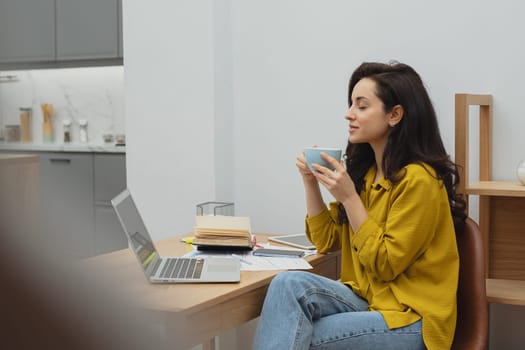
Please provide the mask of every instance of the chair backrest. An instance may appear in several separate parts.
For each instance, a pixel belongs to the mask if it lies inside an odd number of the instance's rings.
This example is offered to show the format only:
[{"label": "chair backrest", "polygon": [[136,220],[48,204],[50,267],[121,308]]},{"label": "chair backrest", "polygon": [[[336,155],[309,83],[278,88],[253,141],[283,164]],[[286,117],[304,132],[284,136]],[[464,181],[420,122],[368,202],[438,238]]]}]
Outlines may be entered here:
[{"label": "chair backrest", "polygon": [[482,234],[477,223],[471,219],[467,218],[463,232],[457,232],[456,237],[459,253],[460,260],[459,281],[457,296],[457,322],[455,335],[452,349],[472,350],[485,349],[487,345],[488,335],[488,307],[486,295],[485,254]]}]

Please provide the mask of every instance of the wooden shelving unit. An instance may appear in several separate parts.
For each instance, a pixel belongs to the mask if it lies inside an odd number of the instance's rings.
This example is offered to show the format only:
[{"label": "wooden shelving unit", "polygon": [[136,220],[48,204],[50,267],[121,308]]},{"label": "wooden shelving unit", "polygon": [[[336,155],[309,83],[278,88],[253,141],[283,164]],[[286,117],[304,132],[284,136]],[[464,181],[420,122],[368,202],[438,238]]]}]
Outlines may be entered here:
[{"label": "wooden shelving unit", "polygon": [[[458,187],[458,192],[464,194],[468,204],[468,195],[479,195],[479,226],[484,235],[486,262],[485,270],[487,277],[487,298],[488,302],[517,305],[525,305],[525,187],[516,181],[492,181],[492,126],[493,108],[491,95],[455,94],[455,161],[460,167],[459,172],[461,182]],[[479,172],[480,176],[480,182],[470,182],[468,173],[469,165],[469,106],[479,106],[480,130],[479,146],[480,152]]]},{"label": "wooden shelving unit", "polygon": [[481,181],[479,182],[474,182],[469,184],[468,188],[466,188],[467,193],[471,195],[498,196],[517,197],[525,197],[525,187],[518,182],[504,181]]}]

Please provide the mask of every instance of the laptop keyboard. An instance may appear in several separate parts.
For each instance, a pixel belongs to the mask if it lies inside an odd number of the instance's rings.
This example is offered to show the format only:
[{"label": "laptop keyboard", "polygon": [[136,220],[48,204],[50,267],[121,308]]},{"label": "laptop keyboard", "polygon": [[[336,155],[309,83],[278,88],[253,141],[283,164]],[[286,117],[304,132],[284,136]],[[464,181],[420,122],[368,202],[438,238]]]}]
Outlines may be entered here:
[{"label": "laptop keyboard", "polygon": [[162,278],[173,278],[192,279],[196,279],[200,278],[202,271],[204,260],[196,258],[167,258],[159,277]]}]

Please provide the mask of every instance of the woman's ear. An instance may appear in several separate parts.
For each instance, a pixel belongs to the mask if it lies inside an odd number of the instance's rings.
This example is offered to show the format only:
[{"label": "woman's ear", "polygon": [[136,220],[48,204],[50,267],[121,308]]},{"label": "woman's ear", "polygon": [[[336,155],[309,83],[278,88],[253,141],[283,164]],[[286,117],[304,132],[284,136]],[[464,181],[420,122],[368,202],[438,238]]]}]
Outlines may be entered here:
[{"label": "woman's ear", "polygon": [[404,115],[404,110],[402,106],[401,105],[397,105],[393,107],[391,112],[390,113],[389,122],[390,127],[394,127],[396,125],[401,121]]}]

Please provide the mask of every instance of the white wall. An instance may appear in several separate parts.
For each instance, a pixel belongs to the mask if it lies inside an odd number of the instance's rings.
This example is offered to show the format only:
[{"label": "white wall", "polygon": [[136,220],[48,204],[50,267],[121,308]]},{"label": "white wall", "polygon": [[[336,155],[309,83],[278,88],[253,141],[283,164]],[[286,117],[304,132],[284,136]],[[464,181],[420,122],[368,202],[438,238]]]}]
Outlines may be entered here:
[{"label": "white wall", "polygon": [[229,202],[234,201],[234,190],[233,185],[235,181],[234,164],[234,112],[234,93],[233,89],[234,79],[233,70],[234,62],[232,42],[232,35],[231,12],[230,0],[213,0],[213,26],[214,86],[215,104],[214,108],[215,118],[215,183],[216,181],[215,196],[211,200],[227,201]]},{"label": "white wall", "polygon": [[212,1],[156,1],[144,2],[136,0],[123,1],[124,52],[127,128],[127,173],[128,185],[132,192],[146,224],[155,238],[172,236],[177,233],[190,231],[193,227],[196,204],[212,199],[215,194],[215,127],[214,78]]},{"label": "white wall", "polygon": [[[212,199],[235,201],[237,214],[251,216],[254,231],[291,233],[303,230],[304,200],[301,182],[294,165],[296,156],[302,147],[313,145],[345,146],[347,126],[343,118],[347,103],[347,83],[351,72],[362,61],[394,59],[411,64],[423,77],[436,107],[445,144],[450,153],[454,154],[454,92],[491,93],[494,97],[493,174],[496,179],[515,179],[515,170],[519,160],[525,157],[525,138],[520,134],[525,127],[521,103],[525,98],[523,63],[525,59],[523,40],[525,3],[510,0],[425,2],[416,0],[384,1],[244,0],[158,1],[144,2],[129,0],[124,2],[125,62],[127,128],[128,183],[135,195],[146,222],[156,239],[192,229],[195,203]],[[518,343],[521,335],[512,334]]]},{"label": "white wall", "polygon": [[[395,6],[387,2],[354,3],[350,2],[222,0],[218,1],[156,1],[146,7],[139,1],[130,0],[124,5],[125,49],[126,103],[130,186],[140,193],[153,192],[142,202],[154,235],[170,235],[174,215],[179,215],[175,229],[192,229],[186,216],[200,200],[235,200],[238,215],[250,215],[255,230],[284,232],[302,230],[304,210],[301,183],[293,162],[302,147],[311,145],[342,146],[346,144],[346,123],[343,118],[346,107],[348,77],[361,61],[394,59],[411,64],[421,73],[435,103],[445,144],[450,153],[454,152],[454,92],[493,93],[495,101],[494,140],[494,178],[499,179],[514,179],[517,162],[525,156],[518,152],[525,148],[525,139],[519,135],[525,124],[525,119],[519,117],[525,90],[521,88],[520,63],[525,60],[525,48],[519,45],[525,25],[519,15],[525,8],[519,1],[503,0],[494,5],[481,1],[445,2],[424,5],[416,0],[397,1]],[[185,212],[154,210],[149,208],[159,206],[178,207]]]},{"label": "white wall", "polygon": [[525,25],[520,14],[525,10],[525,5],[517,1],[444,1],[440,2],[404,1],[328,1],[260,1],[234,0],[235,115],[236,119],[235,159],[236,163],[235,201],[242,212],[252,217],[253,224],[263,231],[301,231],[304,211],[301,183],[294,166],[294,158],[303,146],[313,145],[342,146],[346,141],[346,122],[342,119],[346,109],[348,77],[352,71],[361,61],[394,59],[411,64],[422,75],[437,109],[444,141],[450,153],[454,153],[454,92],[493,93],[495,102],[494,143],[494,178],[499,179],[513,179],[518,161],[525,156],[518,151],[525,149],[525,138],[519,135],[525,126],[521,104],[525,95],[522,83],[524,73],[520,68],[525,58],[525,48],[522,44]]}]

